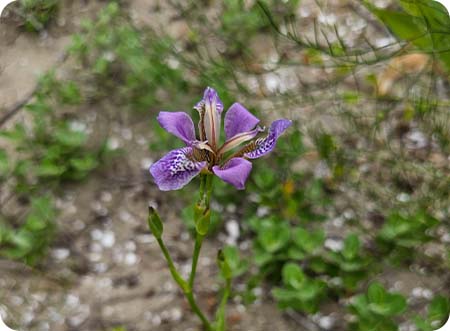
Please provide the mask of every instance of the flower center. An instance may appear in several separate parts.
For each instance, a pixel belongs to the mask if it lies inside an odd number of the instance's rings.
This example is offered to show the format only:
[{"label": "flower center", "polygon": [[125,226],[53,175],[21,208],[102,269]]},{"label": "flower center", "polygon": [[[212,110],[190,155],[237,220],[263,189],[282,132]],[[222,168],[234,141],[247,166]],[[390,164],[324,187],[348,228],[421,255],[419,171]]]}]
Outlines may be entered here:
[{"label": "flower center", "polygon": [[208,164],[208,168],[210,168],[215,165],[218,160],[218,159],[214,153],[205,149],[192,148],[192,152],[191,153],[187,155],[188,159],[189,159],[194,162],[201,162],[206,161]]}]

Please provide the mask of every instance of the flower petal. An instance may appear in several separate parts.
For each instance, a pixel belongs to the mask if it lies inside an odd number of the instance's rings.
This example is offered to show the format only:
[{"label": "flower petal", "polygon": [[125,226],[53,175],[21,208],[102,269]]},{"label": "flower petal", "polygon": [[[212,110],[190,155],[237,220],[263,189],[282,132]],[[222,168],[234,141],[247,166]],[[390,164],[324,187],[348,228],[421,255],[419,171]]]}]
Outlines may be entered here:
[{"label": "flower petal", "polygon": [[215,149],[218,143],[220,135],[221,125],[221,114],[223,110],[223,105],[221,101],[218,96],[217,92],[212,88],[209,87],[205,90],[203,99],[205,112],[204,113],[204,127],[207,141],[212,148]]},{"label": "flower petal", "polygon": [[212,169],[215,175],[216,175],[224,181],[235,186],[239,190],[243,190],[245,187],[245,183],[251,171],[252,166],[251,162],[243,158],[233,158],[225,164],[222,168],[218,166],[214,166]]},{"label": "flower petal", "polygon": [[154,178],[154,179],[160,190],[164,191],[180,189],[190,182],[206,165],[206,162],[194,162],[187,156],[192,153],[192,147],[185,147],[171,151],[162,158],[153,164],[150,168],[150,172]]},{"label": "flower petal", "polygon": [[160,112],[157,119],[160,124],[162,128],[171,133],[182,140],[188,145],[196,139],[195,134],[195,130],[193,122],[191,118],[187,113],[183,112]]},{"label": "flower petal", "polygon": [[251,151],[244,154],[245,157],[252,159],[258,158],[272,151],[276,144],[278,138],[292,123],[292,121],[285,119],[280,119],[273,122],[270,127],[268,134],[266,138],[256,140],[255,145],[255,149]]},{"label": "flower petal", "polygon": [[224,128],[226,136],[226,140],[228,140],[234,136],[241,133],[251,131],[259,123],[259,119],[257,118],[239,103],[234,103],[225,114],[224,124]]}]

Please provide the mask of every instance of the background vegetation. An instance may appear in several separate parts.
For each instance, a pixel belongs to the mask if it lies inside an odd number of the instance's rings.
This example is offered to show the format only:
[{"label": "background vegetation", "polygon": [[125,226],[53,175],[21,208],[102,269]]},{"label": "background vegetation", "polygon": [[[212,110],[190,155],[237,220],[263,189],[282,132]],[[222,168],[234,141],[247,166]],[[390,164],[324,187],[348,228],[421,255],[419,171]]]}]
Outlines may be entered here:
[{"label": "background vegetation", "polygon": [[[155,117],[159,109],[188,110],[200,97],[205,86],[216,87],[226,108],[237,100],[262,118],[290,117],[295,123],[271,157],[257,163],[245,192],[236,192],[232,187],[216,182],[212,240],[215,246],[222,246],[221,234],[230,234],[230,219],[238,220],[239,236],[229,238],[225,252],[235,280],[232,296],[249,306],[260,300],[256,290],[264,287],[263,300],[272,301],[289,318],[307,329],[360,330],[433,330],[444,324],[450,312],[449,188],[450,108],[450,18],[443,5],[427,0],[389,2],[349,1],[342,5],[296,1],[256,1],[230,0],[222,1],[170,1],[153,6],[154,13],[170,12],[165,24],[180,22],[182,34],[175,36],[167,26],[137,24],[126,1],[103,3],[95,18],[82,21],[65,53],[64,66],[70,67],[70,74],[62,75],[59,66],[41,76],[31,99],[17,111],[25,113],[27,121],[8,120],[9,128],[1,127],[0,168],[0,256],[31,265],[45,273],[49,259],[46,253],[59,235],[57,199],[63,192],[117,170],[117,164],[134,157],[133,151],[115,146],[114,124],[145,122],[146,153],[156,160],[164,151],[178,146],[176,141],[158,127]],[[55,26],[61,4],[50,0],[22,0],[11,11],[11,19],[20,23],[17,28],[35,33]],[[191,208],[181,209],[191,202],[196,183],[183,192],[157,193],[160,205],[174,204],[187,229],[193,229]],[[419,276],[427,282],[432,294],[417,295],[397,285]],[[149,191],[157,192],[148,175],[139,174]],[[89,123],[86,118],[85,108],[95,109],[97,118]]]}]

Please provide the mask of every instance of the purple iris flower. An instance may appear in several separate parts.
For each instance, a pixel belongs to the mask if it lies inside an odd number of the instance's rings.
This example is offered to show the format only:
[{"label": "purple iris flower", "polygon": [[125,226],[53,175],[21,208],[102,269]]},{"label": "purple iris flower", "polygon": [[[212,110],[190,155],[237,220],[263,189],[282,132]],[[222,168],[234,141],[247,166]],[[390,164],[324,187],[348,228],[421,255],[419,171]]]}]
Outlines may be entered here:
[{"label": "purple iris flower", "polygon": [[[202,171],[213,173],[224,181],[241,190],[245,188],[245,183],[252,169],[252,164],[248,159],[258,158],[268,153],[274,149],[278,138],[292,123],[289,119],[280,119],[273,122],[270,127],[266,137],[254,139],[264,129],[257,125],[260,121],[239,103],[234,103],[226,113],[224,120],[225,142],[220,146],[221,116],[223,109],[223,105],[216,91],[209,87],[205,90],[203,98],[194,108],[199,112],[200,118],[198,125],[199,140],[196,136],[194,124],[190,116],[184,112],[160,112],[157,119],[162,128],[184,141],[186,147],[173,150],[152,165],[150,171],[159,189],[164,191],[181,189]],[[242,147],[233,153],[238,146]]]}]

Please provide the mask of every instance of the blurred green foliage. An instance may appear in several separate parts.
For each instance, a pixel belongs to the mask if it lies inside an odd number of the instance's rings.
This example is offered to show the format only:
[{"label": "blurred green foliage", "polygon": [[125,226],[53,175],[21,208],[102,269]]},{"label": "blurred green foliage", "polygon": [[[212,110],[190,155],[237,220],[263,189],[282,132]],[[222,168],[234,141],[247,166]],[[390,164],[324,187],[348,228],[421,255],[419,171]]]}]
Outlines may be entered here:
[{"label": "blurred green foliage", "polygon": [[388,292],[380,283],[374,281],[368,288],[366,294],[362,294],[354,297],[349,308],[351,312],[355,315],[357,319],[352,325],[352,330],[364,331],[373,330],[378,330],[393,331],[398,330],[398,325],[393,318],[406,310],[407,306],[405,297],[400,294]]},{"label": "blurred green foliage", "polygon": [[22,18],[24,23],[25,28],[30,31],[39,31],[45,28],[56,15],[58,11],[59,4],[59,0],[19,0],[18,12]]},{"label": "blurred green foliage", "polygon": [[31,207],[22,224],[16,224],[16,226],[12,226],[5,220],[0,217],[0,256],[15,260],[21,261],[29,265],[34,265],[39,262],[42,257],[44,257],[55,233],[55,224],[56,210],[50,197],[42,197],[38,198],[33,198],[31,202]]},{"label": "blurred green foliage", "polygon": [[291,308],[311,313],[317,312],[319,302],[325,295],[325,291],[326,285],[323,281],[306,276],[302,269],[296,264],[292,263],[288,263],[283,266],[282,273],[283,287],[273,289],[273,295],[277,300],[280,308]]},{"label": "blurred green foliage", "polygon": [[399,0],[403,11],[398,11],[387,9],[376,8],[367,1],[368,8],[399,38],[414,45],[419,51],[431,54],[442,63],[446,71],[450,72],[450,51],[447,46],[450,44],[450,17],[445,7],[440,3],[436,1],[420,0],[413,1],[407,0]]},{"label": "blurred green foliage", "polygon": [[83,73],[87,74],[86,80],[91,84],[92,98],[113,98],[122,105],[145,112],[160,103],[161,93],[171,98],[175,105],[178,96],[187,92],[187,82],[182,72],[173,64],[176,60],[171,55],[173,42],[170,38],[163,36],[157,36],[150,31],[140,31],[132,25],[130,19],[122,13],[117,2],[112,1],[99,14],[95,21],[86,20],[82,23],[83,31],[73,37],[69,52],[82,66]]},{"label": "blurred green foliage", "polygon": [[[54,72],[50,71],[40,79],[37,90],[32,101],[25,106],[27,116],[30,121],[17,123],[13,128],[0,131],[0,137],[8,141],[14,152],[7,153],[6,150],[0,149],[0,182],[5,192],[17,194],[23,202],[31,201],[28,214],[22,221],[22,216],[3,216],[4,210],[0,210],[1,228],[0,255],[34,265],[43,257],[52,241],[55,230],[54,219],[56,215],[56,211],[53,205],[53,192],[57,192],[61,184],[70,181],[79,181],[84,179],[101,164],[102,159],[108,152],[106,144],[102,143],[97,147],[90,145],[89,134],[83,129],[77,128],[75,119],[68,116],[62,116],[55,111],[55,107],[75,107],[82,102],[81,92],[76,82],[57,79]],[[37,198],[43,195],[47,198]]]},{"label": "blurred green foliage", "polygon": [[39,193],[40,185],[49,184],[55,185],[68,180],[79,180],[83,179],[98,166],[100,161],[106,150],[104,145],[96,149],[88,147],[88,134],[84,131],[73,127],[69,118],[62,118],[54,111],[54,105],[78,105],[81,101],[80,91],[76,83],[71,81],[59,81],[51,71],[40,79],[38,90],[33,101],[26,105],[26,109],[31,118],[31,126],[18,122],[13,129],[0,131],[1,136],[11,141],[19,156],[9,162],[8,176],[13,176],[16,180],[15,190],[22,194]]},{"label": "blurred green foliage", "polygon": [[438,225],[439,221],[424,211],[420,211],[414,214],[406,215],[396,211],[388,215],[387,219],[383,226],[380,230],[377,237],[382,252],[387,256],[389,253],[394,260],[402,260],[414,258],[414,248],[433,239],[430,231]]},{"label": "blurred green foliage", "polygon": [[416,315],[415,324],[417,328],[421,331],[431,331],[436,330],[442,327],[447,321],[449,317],[450,313],[450,299],[440,295],[438,295],[431,301],[427,308],[427,314],[425,318]]}]

